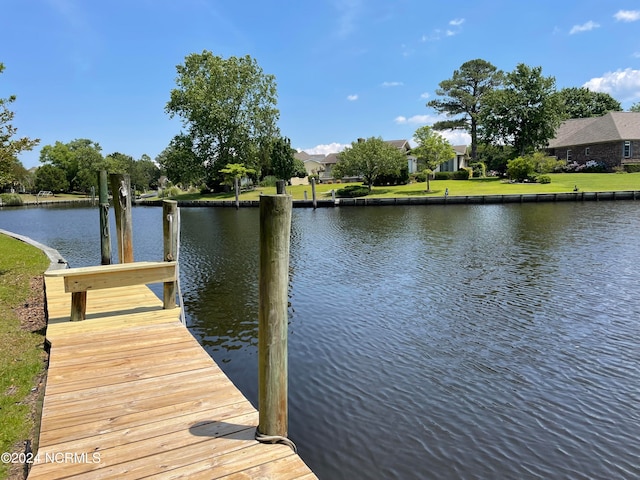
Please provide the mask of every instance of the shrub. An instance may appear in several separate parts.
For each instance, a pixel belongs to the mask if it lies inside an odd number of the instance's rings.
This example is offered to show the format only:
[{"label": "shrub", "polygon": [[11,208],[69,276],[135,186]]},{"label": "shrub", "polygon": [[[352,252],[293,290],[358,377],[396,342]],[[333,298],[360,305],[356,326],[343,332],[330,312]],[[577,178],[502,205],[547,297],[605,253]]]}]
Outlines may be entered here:
[{"label": "shrub", "polygon": [[551,183],[551,177],[548,175],[538,175],[535,179],[536,182],[542,184],[547,184]]},{"label": "shrub", "polygon": [[336,196],[342,198],[349,198],[360,197],[365,196],[369,194],[369,187],[362,185],[352,185],[336,190]]},{"label": "shrub", "polygon": [[448,180],[453,179],[454,172],[436,172],[434,175],[434,180]]},{"label": "shrub", "polygon": [[276,185],[277,179],[275,176],[269,175],[270,176],[265,176],[260,182],[260,186],[263,187],[275,187]]},{"label": "shrub", "polygon": [[316,184],[319,183],[319,175],[317,174],[310,174],[312,175],[308,175],[308,177],[307,177],[310,184],[312,181],[312,179],[315,179]]},{"label": "shrub", "polygon": [[483,162],[477,162],[472,164],[471,165],[471,166],[473,170],[473,175],[471,175],[475,178],[482,178],[486,177],[486,164]]},{"label": "shrub", "polygon": [[171,197],[176,197],[182,193],[182,191],[179,187],[174,185],[167,188],[162,191],[162,195],[160,195],[164,198],[166,197],[173,198]]},{"label": "shrub", "polygon": [[535,165],[533,159],[530,157],[519,157],[512,160],[508,161],[507,166],[507,173],[510,179],[518,182],[522,182],[530,178],[533,174],[535,169]]},{"label": "shrub", "polygon": [[624,166],[626,172],[631,173],[633,173],[640,172],[640,164],[636,164],[632,165],[630,164]]},{"label": "shrub", "polygon": [[23,201],[21,197],[17,194],[0,194],[0,204],[4,206],[21,206],[23,205]]},{"label": "shrub", "polygon": [[458,180],[467,180],[470,178],[472,169],[468,168],[462,168],[457,171],[453,173],[453,179]]}]

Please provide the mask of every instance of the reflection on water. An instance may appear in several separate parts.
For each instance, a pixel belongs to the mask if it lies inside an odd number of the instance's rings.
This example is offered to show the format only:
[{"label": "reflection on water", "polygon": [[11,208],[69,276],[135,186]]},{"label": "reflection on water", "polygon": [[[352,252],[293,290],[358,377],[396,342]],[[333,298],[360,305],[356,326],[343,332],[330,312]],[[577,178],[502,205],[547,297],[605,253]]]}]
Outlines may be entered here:
[{"label": "reflection on water", "polygon": [[[289,349],[290,433],[306,461],[321,479],[386,478],[533,478],[639,478],[640,384],[639,288],[640,246],[640,204],[633,202],[604,203],[379,207],[294,210],[292,224]],[[181,264],[182,289],[191,331],[255,405],[257,401],[257,341],[258,209],[182,209]],[[58,249],[74,265],[99,263],[98,213],[88,209],[1,209],[0,228],[15,231]],[[161,210],[137,207],[134,211],[134,249],[138,260],[161,258]]]}]

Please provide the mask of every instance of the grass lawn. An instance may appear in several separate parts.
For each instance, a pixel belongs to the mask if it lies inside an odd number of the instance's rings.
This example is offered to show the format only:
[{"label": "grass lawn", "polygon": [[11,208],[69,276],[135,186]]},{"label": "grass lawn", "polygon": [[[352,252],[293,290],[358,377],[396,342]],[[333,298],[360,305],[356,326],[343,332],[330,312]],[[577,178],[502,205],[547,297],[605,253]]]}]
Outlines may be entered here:
[{"label": "grass lawn", "polygon": [[[35,420],[32,413],[33,403],[27,399],[33,396],[31,391],[37,379],[44,371],[44,362],[45,354],[43,348],[44,337],[42,332],[31,332],[22,328],[16,309],[25,305],[30,295],[30,282],[32,278],[40,276],[48,268],[49,260],[39,249],[4,235],[0,235],[0,343],[1,347],[0,352],[0,452],[25,451],[22,442],[32,436]],[[8,474],[9,464],[0,463],[0,478],[5,479]]]},{"label": "grass lawn", "polygon": [[[450,196],[550,193],[572,192],[576,185],[580,191],[590,192],[601,191],[613,191],[640,190],[640,173],[604,174],[576,173],[550,174],[551,184],[519,184],[509,183],[498,178],[492,178],[461,180],[434,180],[430,182],[431,192],[426,192],[426,182],[396,186],[374,187],[369,197],[442,196],[448,187]],[[174,198],[178,200],[234,200],[236,196],[232,193],[203,195],[197,194],[183,194]],[[316,185],[317,199],[331,198],[331,191],[353,184],[323,184]],[[240,196],[240,200],[258,200],[261,194],[275,194],[275,187],[267,187],[244,192]],[[306,190],[308,199],[312,198],[310,185],[287,187],[287,192],[292,195],[294,200],[302,200]]]}]

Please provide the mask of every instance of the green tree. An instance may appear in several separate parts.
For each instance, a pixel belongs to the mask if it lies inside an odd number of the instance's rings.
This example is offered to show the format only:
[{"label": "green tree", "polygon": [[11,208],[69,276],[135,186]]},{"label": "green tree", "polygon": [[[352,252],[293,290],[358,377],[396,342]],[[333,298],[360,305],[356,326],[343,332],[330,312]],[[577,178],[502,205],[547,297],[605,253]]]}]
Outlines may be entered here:
[{"label": "green tree", "polygon": [[154,189],[158,187],[158,181],[161,174],[161,170],[151,158],[144,153],[139,160],[135,161],[130,172],[131,181],[132,185],[136,185],[141,190]]},{"label": "green tree", "polygon": [[208,184],[213,187],[221,181],[220,171],[226,164],[243,163],[252,167],[257,166],[259,154],[267,139],[277,136],[278,129],[276,125],[279,115],[276,105],[276,85],[274,76],[264,73],[256,61],[249,56],[223,58],[205,50],[200,54],[191,54],[186,57],[184,64],[177,66],[177,88],[172,90],[165,110],[172,117],[177,116],[181,118],[191,140],[193,152],[205,168]]},{"label": "green tree", "polygon": [[640,112],[640,102],[637,102],[631,106],[629,110],[629,111],[634,112]]},{"label": "green tree", "polygon": [[284,137],[274,139],[271,146],[271,168],[277,179],[288,181],[293,177],[296,172],[295,159],[294,155],[295,151],[291,146],[289,138]]},{"label": "green tree", "polygon": [[620,103],[607,93],[599,92],[594,92],[584,87],[577,88],[572,87],[563,89],[558,92],[563,106],[565,118],[584,118],[601,116],[610,111],[621,111],[622,108]]},{"label": "green tree", "polygon": [[412,153],[417,157],[418,161],[425,165],[427,172],[427,191],[430,191],[430,174],[441,164],[455,157],[455,151],[449,142],[441,135],[430,127],[425,125],[417,129],[414,134],[413,139],[418,145],[412,149]]},{"label": "green tree", "polygon": [[59,141],[52,145],[47,145],[43,147],[40,153],[40,162],[52,165],[59,168],[64,171],[68,184],[68,189],[71,191],[87,192],[92,186],[97,188],[97,172],[105,167],[100,145],[98,143],[88,139],[77,139],[65,144]]},{"label": "green tree", "polygon": [[427,106],[450,117],[457,117],[434,123],[434,130],[459,129],[467,131],[471,136],[471,160],[476,162],[478,139],[479,116],[486,95],[501,85],[503,75],[493,64],[481,59],[475,59],[462,64],[459,70],[455,70],[451,79],[443,80],[436,91],[436,94],[445,98],[428,101]]},{"label": "green tree", "polygon": [[256,174],[255,170],[251,168],[247,168],[244,164],[228,164],[220,171],[224,176],[225,182],[231,186],[234,185],[236,180],[240,181],[243,178]]},{"label": "green tree", "polygon": [[179,134],[173,138],[168,146],[156,157],[156,161],[164,171],[171,182],[185,186],[204,182],[206,173],[204,163],[195,153],[194,148],[193,140],[190,136],[183,134]]},{"label": "green tree", "polygon": [[[39,139],[29,139],[28,137],[14,138],[18,129],[11,124],[14,118],[14,113],[9,107],[16,99],[15,94],[7,98],[0,98],[0,187],[10,184],[14,185],[24,173],[24,168],[18,158],[18,156],[21,152],[31,150],[39,143]],[[0,63],[0,74],[5,70],[4,64]]]},{"label": "green tree", "polygon": [[390,144],[385,142],[379,137],[372,137],[354,142],[338,155],[338,161],[333,168],[334,177],[339,178],[346,176],[360,176],[371,191],[374,183],[378,177],[385,175],[399,175],[401,171],[407,165],[407,160],[404,154],[397,148]]},{"label": "green tree", "polygon": [[532,153],[539,148],[543,148],[554,135],[563,118],[563,108],[561,100],[555,89],[555,77],[542,77],[542,67],[532,68],[524,64],[519,64],[514,71],[506,74],[504,88],[490,92],[486,97],[481,113],[482,132],[483,140],[487,143],[512,145],[516,154],[523,155]]},{"label": "green tree", "polygon": [[46,164],[39,167],[36,171],[35,186],[37,191],[49,191],[57,193],[67,191],[69,186],[66,175],[63,169],[50,164]]}]

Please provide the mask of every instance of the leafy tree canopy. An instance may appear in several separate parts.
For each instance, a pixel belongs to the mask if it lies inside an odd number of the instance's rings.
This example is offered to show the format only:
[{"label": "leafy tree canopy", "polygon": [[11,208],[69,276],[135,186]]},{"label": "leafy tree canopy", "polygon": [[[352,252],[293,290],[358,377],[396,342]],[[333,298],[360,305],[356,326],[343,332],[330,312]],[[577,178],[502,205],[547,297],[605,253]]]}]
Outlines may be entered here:
[{"label": "leafy tree canopy", "polygon": [[205,170],[208,184],[213,186],[220,181],[220,171],[226,164],[243,163],[252,167],[257,165],[260,152],[267,140],[277,136],[278,130],[276,125],[279,115],[276,105],[276,85],[274,76],[264,73],[256,61],[249,56],[223,58],[205,50],[200,54],[191,54],[186,57],[184,64],[177,66],[177,87],[170,92],[170,99],[166,106],[166,112],[172,117],[177,115],[181,118],[191,141],[192,150]]},{"label": "leafy tree canopy", "polygon": [[456,129],[463,129],[471,134],[471,158],[475,161],[477,153],[477,133],[480,110],[484,102],[484,97],[502,84],[503,73],[490,63],[480,58],[463,63],[459,70],[455,70],[452,77],[439,83],[439,88],[435,91],[443,99],[435,99],[428,102],[427,106],[452,118],[435,123],[433,127],[435,130]]},{"label": "leafy tree canopy", "polygon": [[407,162],[407,158],[399,149],[392,145],[383,141],[380,137],[371,137],[365,140],[361,140],[354,142],[342,152],[338,154],[338,161],[333,168],[333,173],[336,178],[341,178],[347,176],[359,176],[363,178],[364,183],[368,185],[370,190],[378,177],[385,175],[399,175],[402,168],[406,166]]},{"label": "leafy tree canopy", "polygon": [[227,164],[220,172],[225,176],[225,180],[228,184],[233,185],[235,180],[239,180],[250,175],[254,175],[257,173],[254,169],[245,167],[245,164]]},{"label": "leafy tree canopy", "polygon": [[599,92],[594,92],[584,87],[577,88],[573,87],[571,88],[565,88],[559,91],[560,97],[564,111],[564,118],[584,118],[601,116],[610,111],[621,111],[622,108],[620,103],[607,93]]},{"label": "leafy tree canopy", "polygon": [[631,106],[629,110],[629,111],[634,112],[640,112],[640,102],[637,102]]},{"label": "leafy tree canopy", "polygon": [[202,183],[206,175],[204,163],[196,154],[194,150],[193,140],[190,136],[181,133],[173,138],[168,146],[156,157],[156,161],[165,172],[169,180],[175,184],[181,184],[185,186]]},{"label": "leafy tree canopy", "polygon": [[455,157],[455,151],[448,141],[441,135],[433,130],[430,126],[422,126],[417,129],[413,138],[417,145],[411,152],[417,157],[419,162],[424,164],[426,169],[427,191],[430,191],[430,174],[440,165],[446,161]]},{"label": "leafy tree canopy", "polygon": [[271,168],[275,176],[279,179],[288,181],[296,174],[295,151],[291,146],[290,141],[287,137],[281,137],[274,140],[271,146]]},{"label": "leafy tree canopy", "polygon": [[97,172],[105,167],[100,145],[98,143],[88,139],[77,139],[65,144],[57,140],[54,145],[47,145],[43,147],[40,153],[40,162],[54,166],[62,170],[65,174],[70,191],[88,192],[92,186],[97,188]]},{"label": "leafy tree canopy", "polygon": [[519,64],[514,71],[506,74],[504,88],[492,91],[487,96],[481,112],[482,136],[485,143],[505,144],[512,145],[516,154],[523,155],[533,153],[536,149],[544,147],[554,135],[563,118],[563,108],[561,100],[555,88],[555,77],[543,77],[541,67],[530,67],[524,64]]},{"label": "leafy tree canopy", "polygon": [[[18,156],[21,152],[30,150],[39,143],[39,139],[30,139],[26,137],[18,138],[14,138],[17,132],[17,128],[12,125],[14,113],[9,107],[16,99],[15,94],[7,98],[0,98],[0,186],[16,183],[26,172],[20,161],[18,160]],[[0,63],[0,75],[4,70],[4,64]]]}]

